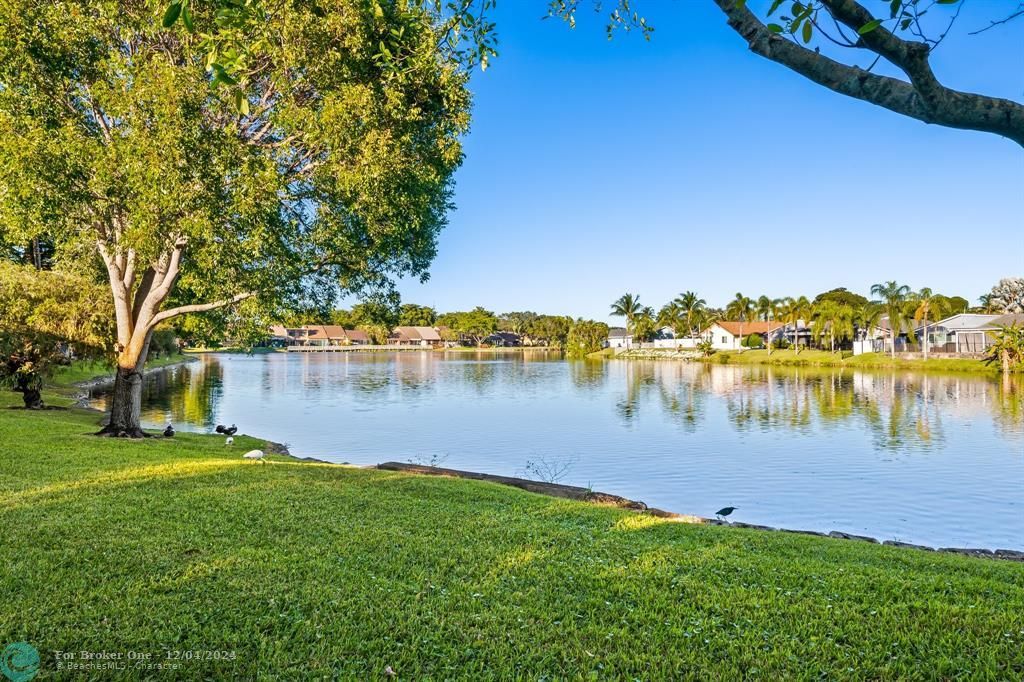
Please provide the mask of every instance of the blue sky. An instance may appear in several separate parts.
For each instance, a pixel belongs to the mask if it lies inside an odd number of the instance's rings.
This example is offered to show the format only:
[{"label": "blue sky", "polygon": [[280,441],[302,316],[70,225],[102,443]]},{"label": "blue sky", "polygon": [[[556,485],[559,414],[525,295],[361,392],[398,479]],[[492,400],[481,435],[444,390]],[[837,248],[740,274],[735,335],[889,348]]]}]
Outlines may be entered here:
[{"label": "blue sky", "polygon": [[[872,283],[888,279],[974,299],[1002,276],[1024,275],[1024,153],[1017,145],[996,136],[929,126],[825,90],[778,65],[749,53],[709,0],[649,0],[640,6],[657,29],[650,43],[631,33],[606,41],[601,18],[587,11],[573,32],[559,20],[543,20],[544,0],[501,0],[496,17],[502,54],[485,73],[475,72],[471,85],[475,99],[472,131],[465,140],[466,160],[457,177],[456,202],[428,283],[402,282],[403,300],[453,310],[482,305],[494,311],[531,310],[606,320],[610,302],[628,290],[656,308],[682,290],[694,289],[712,305],[722,305],[738,291],[750,296],[813,295],[838,285],[866,294]],[[958,25],[933,58],[936,73],[950,86],[1024,101],[1024,20],[974,37],[965,33],[986,24],[999,2],[967,3]]]}]

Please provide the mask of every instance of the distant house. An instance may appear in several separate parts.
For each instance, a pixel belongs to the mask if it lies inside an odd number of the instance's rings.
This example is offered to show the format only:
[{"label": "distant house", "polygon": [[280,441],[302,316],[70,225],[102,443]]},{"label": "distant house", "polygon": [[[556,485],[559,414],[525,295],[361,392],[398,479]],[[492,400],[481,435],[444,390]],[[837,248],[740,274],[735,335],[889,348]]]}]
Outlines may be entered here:
[{"label": "distant house", "polygon": [[632,335],[628,333],[627,329],[619,327],[613,327],[609,329],[607,341],[607,347],[612,348],[625,348],[632,345]]},{"label": "distant house", "polygon": [[743,348],[742,339],[752,334],[759,334],[766,344],[772,341],[788,336],[792,336],[792,331],[786,331],[790,328],[781,322],[775,321],[766,322],[762,321],[751,321],[745,322],[721,320],[713,323],[701,332],[702,339],[711,342],[713,348],[717,350],[738,350]]},{"label": "distant house", "polygon": [[[961,313],[930,324],[928,330],[929,351],[959,354],[984,354],[993,341],[992,332],[997,331],[999,327],[1015,324],[1024,324],[1024,314],[1008,314],[1004,315]],[[920,345],[925,342],[925,330],[923,325],[915,329],[915,335]]]},{"label": "distant house", "polygon": [[504,331],[498,331],[484,339],[482,343],[497,347],[517,347],[522,345],[522,337],[514,332]]},{"label": "distant house", "polygon": [[349,330],[337,325],[305,325],[301,327],[288,328],[281,326],[271,326],[271,345],[278,346],[334,346],[360,344],[368,344],[370,340],[367,334],[361,330]]},{"label": "distant house", "polygon": [[443,343],[440,335],[437,330],[431,327],[417,326],[399,326],[394,329],[389,339],[389,343],[397,345],[438,347]]}]

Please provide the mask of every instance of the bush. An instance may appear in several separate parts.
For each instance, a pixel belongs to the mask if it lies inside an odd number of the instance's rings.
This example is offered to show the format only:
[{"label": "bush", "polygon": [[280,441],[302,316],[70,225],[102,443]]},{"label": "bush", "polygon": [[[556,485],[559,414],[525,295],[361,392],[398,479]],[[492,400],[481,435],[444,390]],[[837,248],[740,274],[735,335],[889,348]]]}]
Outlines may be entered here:
[{"label": "bush", "polygon": [[763,346],[763,339],[761,335],[756,333],[752,333],[741,340],[741,345],[746,348],[759,348]]},{"label": "bush", "polygon": [[696,345],[696,349],[705,357],[709,357],[715,353],[715,349],[711,340],[706,339],[701,341]]},{"label": "bush", "polygon": [[158,330],[153,333],[150,341],[149,354],[150,357],[157,358],[177,353],[179,349],[177,335],[173,330]]},{"label": "bush", "polygon": [[854,355],[853,351],[842,351],[840,355],[841,355],[841,359],[846,359],[852,357]]},{"label": "bush", "polygon": [[772,342],[771,346],[773,350],[782,350],[789,349],[791,346],[790,342],[784,338],[778,338]]}]

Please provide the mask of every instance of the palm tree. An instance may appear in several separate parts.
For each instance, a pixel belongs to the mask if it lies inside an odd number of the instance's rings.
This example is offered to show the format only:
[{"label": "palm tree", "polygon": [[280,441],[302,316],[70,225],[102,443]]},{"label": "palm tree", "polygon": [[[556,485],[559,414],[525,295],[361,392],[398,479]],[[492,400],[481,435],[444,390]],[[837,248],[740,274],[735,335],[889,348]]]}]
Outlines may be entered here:
[{"label": "palm tree", "polygon": [[739,335],[742,345],[742,339],[744,338],[743,327],[744,322],[750,321],[754,314],[755,304],[753,300],[737,292],[734,299],[728,305],[726,309],[726,314],[729,319],[740,321],[739,331]]},{"label": "palm tree", "polygon": [[830,341],[830,352],[835,353],[835,341],[850,338],[853,334],[853,321],[854,313],[852,308],[848,305],[842,304],[829,300],[825,300],[814,307],[812,333],[817,338],[827,333]]},{"label": "palm tree", "polygon": [[882,313],[882,309],[880,305],[876,303],[868,302],[855,311],[855,321],[859,331],[862,332],[862,337],[865,341],[872,327],[877,327]]},{"label": "palm tree", "polygon": [[811,306],[810,302],[804,295],[797,298],[788,297],[780,301],[780,315],[786,324],[791,324],[793,328],[793,338],[794,352],[798,355],[800,351],[799,338],[799,325],[801,321],[805,321],[810,316]]},{"label": "palm tree", "polygon": [[630,293],[626,293],[611,305],[611,314],[615,316],[625,317],[627,324],[627,332],[631,334],[635,318],[645,309],[639,302],[639,296],[635,296]]},{"label": "palm tree", "polygon": [[911,292],[910,286],[900,285],[895,281],[888,281],[881,284],[874,284],[871,288],[871,294],[879,297],[888,317],[891,337],[891,356],[895,360],[896,339],[906,325],[905,306],[908,297]]},{"label": "palm tree", "polygon": [[696,334],[694,327],[698,314],[706,308],[706,301],[698,296],[695,292],[687,291],[680,294],[675,300],[686,318],[687,328],[691,338],[695,338]]},{"label": "palm tree", "polygon": [[765,295],[761,295],[756,302],[756,312],[761,321],[769,321],[773,311],[774,301]]},{"label": "palm tree", "polygon": [[948,299],[944,296],[934,294],[930,288],[925,287],[911,297],[915,308],[913,314],[913,319],[916,324],[923,324],[924,331],[923,338],[923,346],[924,358],[928,359],[929,345],[929,316],[940,319],[944,318],[948,313],[951,306]]},{"label": "palm tree", "polygon": [[664,305],[659,311],[656,320],[659,327],[667,326],[671,327],[676,338],[680,338],[685,325],[685,316],[680,306],[677,301],[673,300]]}]

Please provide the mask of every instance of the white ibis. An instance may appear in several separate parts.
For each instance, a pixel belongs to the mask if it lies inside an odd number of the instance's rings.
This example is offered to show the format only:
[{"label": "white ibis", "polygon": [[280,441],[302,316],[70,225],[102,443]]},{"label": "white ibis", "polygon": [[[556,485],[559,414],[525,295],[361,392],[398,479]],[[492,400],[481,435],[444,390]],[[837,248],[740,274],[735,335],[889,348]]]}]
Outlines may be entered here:
[{"label": "white ibis", "polygon": [[233,445],[234,441],[234,437],[228,436],[225,441],[225,446],[229,446]]},{"label": "white ibis", "polygon": [[251,450],[251,451],[244,453],[242,457],[249,460],[264,462],[264,455],[263,451],[259,450]]}]

